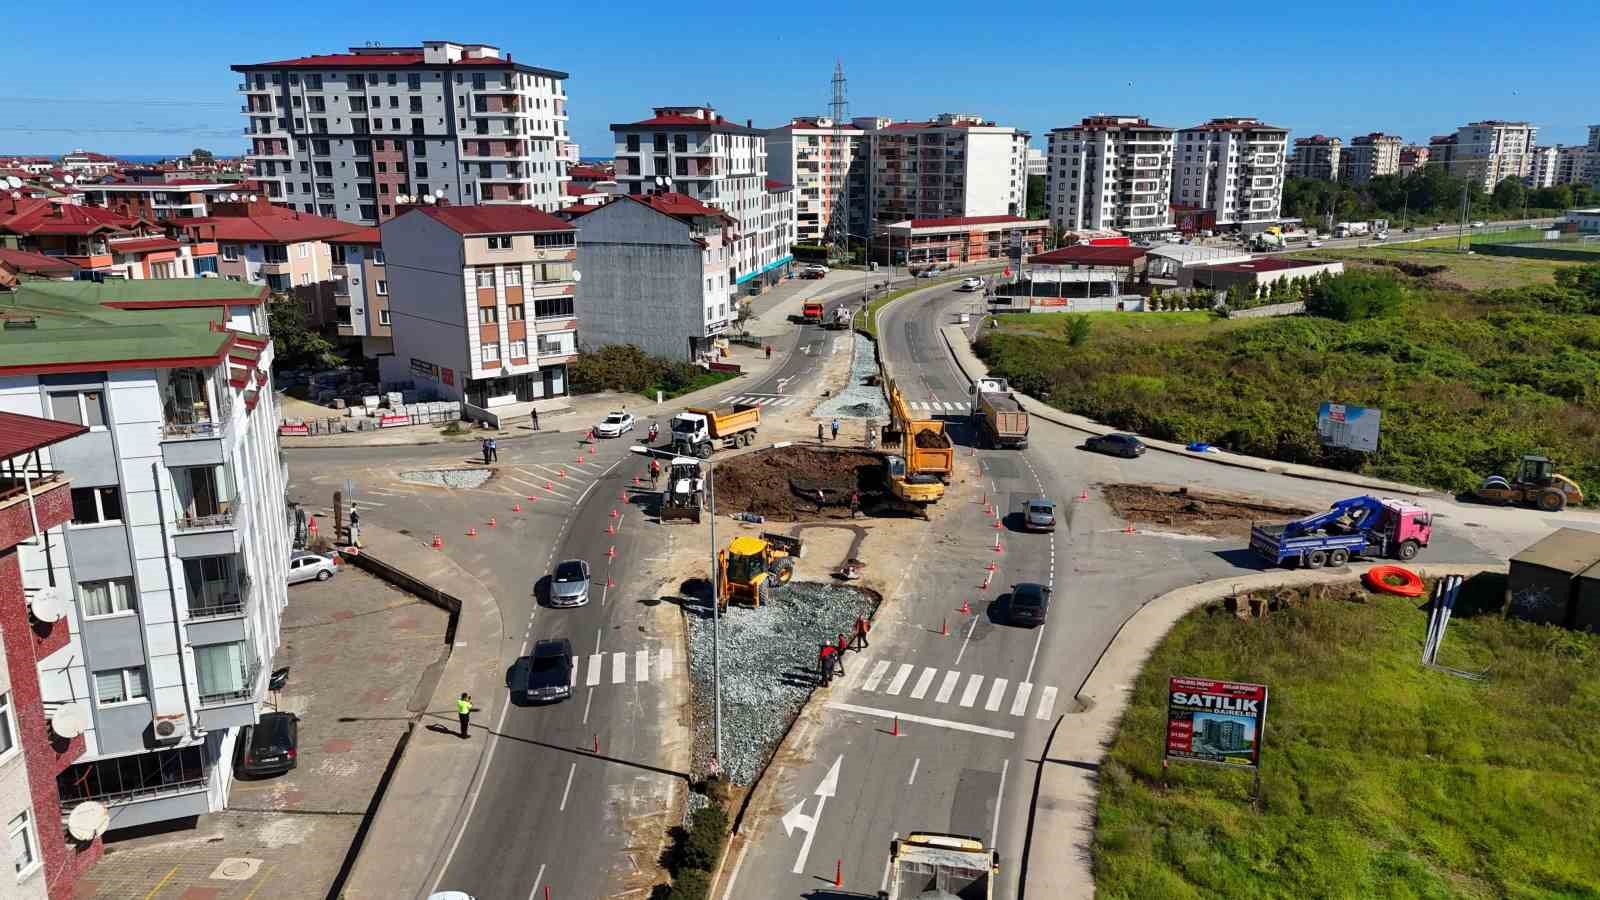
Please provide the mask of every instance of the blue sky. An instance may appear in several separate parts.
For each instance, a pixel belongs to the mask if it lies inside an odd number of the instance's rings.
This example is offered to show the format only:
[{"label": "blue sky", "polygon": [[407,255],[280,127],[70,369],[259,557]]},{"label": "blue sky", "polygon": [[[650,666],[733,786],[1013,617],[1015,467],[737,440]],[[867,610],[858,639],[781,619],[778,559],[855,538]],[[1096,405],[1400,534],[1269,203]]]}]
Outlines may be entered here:
[{"label": "blue sky", "polygon": [[1417,142],[1476,118],[1526,119],[1540,126],[1540,143],[1581,143],[1600,116],[1595,59],[1600,59],[1600,3],[1557,0],[1514,9],[1501,2],[1280,4],[1108,3],[1089,10],[1070,3],[779,4],[675,3],[517,4],[464,7],[447,2],[214,2],[149,4],[63,20],[55,3],[12,4],[0,34],[0,152],[60,152],[80,147],[108,152],[167,153],[202,145],[218,152],[241,153],[243,119],[231,65],[337,50],[367,41],[412,45],[424,38],[494,42],[527,63],[568,71],[572,133],[587,155],[609,155],[609,123],[645,117],[653,104],[710,102],[731,119],[772,127],[795,115],[825,113],[834,59],[845,62],[852,113],[915,119],[946,111],[974,112],[1031,131],[1039,148],[1048,130],[1097,112],[1142,114],[1161,124],[1184,126],[1222,115],[1256,115],[1301,136],[1321,132],[1346,137],[1380,129]]}]

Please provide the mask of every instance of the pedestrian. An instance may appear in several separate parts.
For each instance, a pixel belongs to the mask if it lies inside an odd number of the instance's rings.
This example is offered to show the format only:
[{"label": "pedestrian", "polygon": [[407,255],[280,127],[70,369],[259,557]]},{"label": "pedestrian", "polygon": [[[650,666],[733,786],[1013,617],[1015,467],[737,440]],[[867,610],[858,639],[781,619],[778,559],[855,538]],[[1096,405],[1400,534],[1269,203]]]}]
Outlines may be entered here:
[{"label": "pedestrian", "polygon": [[498,457],[497,440],[492,437],[488,439],[489,450],[492,461],[498,462]]},{"label": "pedestrian", "polygon": [[821,513],[825,504],[825,496],[824,492],[821,488],[817,488],[817,497],[816,501],[817,505],[817,513]]},{"label": "pedestrian", "polygon": [[838,418],[832,419],[830,424],[833,440],[837,442],[840,425]]},{"label": "pedestrian", "polygon": [[658,459],[652,458],[649,465],[649,473],[653,490],[655,488],[661,474],[661,467]]},{"label": "pedestrian", "polygon": [[849,642],[844,634],[842,633],[837,636],[836,643],[836,655],[840,663],[840,671],[843,675],[842,662],[846,652],[849,648]]},{"label": "pedestrian", "polygon": [[466,740],[469,736],[470,715],[476,709],[471,700],[470,694],[462,692],[456,703],[460,730],[459,737]]},{"label": "pedestrian", "polygon": [[826,686],[830,683],[833,673],[834,658],[836,651],[832,644],[824,642],[821,646],[818,659],[819,680],[820,686]]},{"label": "pedestrian", "polygon": [[863,616],[858,616],[855,625],[855,641],[858,650],[867,648],[869,646],[868,637],[868,633],[870,629],[870,625],[867,619]]},{"label": "pedestrian", "polygon": [[490,441],[485,437],[480,443],[484,466],[490,465],[491,456]]},{"label": "pedestrian", "polygon": [[765,345],[764,349],[765,353],[765,358],[770,360],[772,356],[772,351],[773,349],[770,343]]},{"label": "pedestrian", "polygon": [[355,503],[351,503],[349,534],[351,546],[358,548],[360,547],[359,532],[359,526],[360,516]]},{"label": "pedestrian", "polygon": [[536,431],[540,430],[539,418],[537,409],[533,409],[531,415],[532,419],[531,424],[532,429]]},{"label": "pedestrian", "polygon": [[860,499],[858,491],[852,490],[850,498],[850,513],[852,519],[857,517],[859,513],[859,507]]},{"label": "pedestrian", "polygon": [[817,438],[820,445],[824,440],[824,427],[820,420],[817,424]]}]

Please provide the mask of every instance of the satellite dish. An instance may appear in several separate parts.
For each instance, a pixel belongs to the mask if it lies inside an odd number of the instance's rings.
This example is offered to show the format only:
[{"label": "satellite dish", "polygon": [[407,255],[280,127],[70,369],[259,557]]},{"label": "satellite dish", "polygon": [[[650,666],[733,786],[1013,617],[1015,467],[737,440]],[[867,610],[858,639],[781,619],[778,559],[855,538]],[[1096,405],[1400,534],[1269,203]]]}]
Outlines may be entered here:
[{"label": "satellite dish", "polygon": [[582,278],[582,275],[581,271],[575,269],[573,272],[573,280],[576,282],[581,282]]},{"label": "satellite dish", "polygon": [[65,175],[63,179],[66,184],[70,185],[74,183],[75,180],[73,175],[67,174],[69,175]]},{"label": "satellite dish", "polygon": [[227,199],[231,202],[235,202],[240,199],[240,195],[235,192],[228,194]]},{"label": "satellite dish", "polygon": [[11,176],[7,176],[6,181],[9,186],[14,189],[19,188],[23,185],[23,181],[18,176],[12,175]]},{"label": "satellite dish", "polygon": [[247,198],[249,202],[253,203],[258,200],[258,195],[254,194],[249,194]]},{"label": "satellite dish", "polygon": [[66,615],[66,603],[54,587],[47,586],[39,589],[29,600],[30,610],[35,618],[42,622],[52,623],[58,621]]},{"label": "satellite dish", "polygon": [[436,198],[431,194],[427,194],[422,197],[424,204],[430,205],[436,202]]},{"label": "satellite dish", "polygon": [[67,824],[68,829],[73,838],[81,842],[92,841],[105,832],[109,824],[109,810],[103,803],[90,800],[81,803],[74,807],[68,817]]},{"label": "satellite dish", "polygon": [[15,200],[22,199],[23,194],[19,191],[13,191],[11,194],[11,198]]},{"label": "satellite dish", "polygon": [[60,736],[69,740],[82,734],[88,725],[88,714],[83,702],[72,701],[57,707],[50,715],[51,730]]},{"label": "satellite dish", "polygon": [[654,182],[658,187],[665,185],[665,179],[659,175],[654,178]]}]

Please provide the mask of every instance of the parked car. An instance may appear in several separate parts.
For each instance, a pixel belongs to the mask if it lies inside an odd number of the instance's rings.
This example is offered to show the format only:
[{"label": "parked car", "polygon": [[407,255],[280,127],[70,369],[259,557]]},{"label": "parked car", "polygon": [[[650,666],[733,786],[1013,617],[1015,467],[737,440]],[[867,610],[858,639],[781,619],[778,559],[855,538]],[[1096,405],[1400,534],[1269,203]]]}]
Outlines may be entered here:
[{"label": "parked car", "polygon": [[448,890],[437,892],[430,894],[427,900],[476,900],[473,896],[461,891]]},{"label": "parked car", "polygon": [[981,290],[985,287],[984,279],[977,277],[964,278],[957,289],[964,292],[971,292]]},{"label": "parked car", "polygon": [[1088,450],[1131,458],[1135,458],[1145,453],[1147,448],[1137,436],[1123,433],[1112,433],[1114,434],[1090,436],[1085,442],[1085,446]]},{"label": "parked car", "polygon": [[1045,624],[1051,599],[1051,589],[1041,584],[1029,582],[1013,585],[1007,610],[1010,623],[1016,625],[1039,626]]},{"label": "parked car", "polygon": [[288,568],[287,584],[295,584],[312,580],[325,581],[331,578],[338,572],[332,558],[307,551],[297,551],[291,555]]},{"label": "parked car", "polygon": [[1323,242],[1320,240],[1314,240],[1316,239],[1310,241],[1308,246],[1312,248],[1318,248],[1323,246]]},{"label": "parked car", "polygon": [[526,679],[522,686],[526,699],[531,702],[553,702],[569,698],[572,692],[573,655],[570,640],[564,639],[540,640],[535,644],[526,669]]},{"label": "parked car", "polygon": [[1027,500],[1023,515],[1025,528],[1032,531],[1054,531],[1056,526],[1055,503],[1047,497],[1041,496]]},{"label": "parked car", "polygon": [[587,605],[589,601],[590,577],[590,567],[586,561],[574,559],[559,562],[552,574],[550,592],[550,605],[556,607],[573,607]]},{"label": "parked car", "polygon": [[938,271],[936,268],[930,267],[919,272],[916,277],[921,278],[933,278],[938,275]]},{"label": "parked car", "polygon": [[826,271],[819,268],[809,267],[804,269],[800,270],[799,275],[800,279],[812,280],[821,279],[825,276]]},{"label": "parked car", "polygon": [[237,741],[235,772],[251,776],[280,774],[295,769],[297,763],[298,716],[287,712],[268,712],[261,714],[255,725],[245,725]]},{"label": "parked car", "polygon": [[597,437],[617,437],[633,429],[635,425],[635,418],[632,414],[625,411],[612,411],[599,423],[593,428]]}]

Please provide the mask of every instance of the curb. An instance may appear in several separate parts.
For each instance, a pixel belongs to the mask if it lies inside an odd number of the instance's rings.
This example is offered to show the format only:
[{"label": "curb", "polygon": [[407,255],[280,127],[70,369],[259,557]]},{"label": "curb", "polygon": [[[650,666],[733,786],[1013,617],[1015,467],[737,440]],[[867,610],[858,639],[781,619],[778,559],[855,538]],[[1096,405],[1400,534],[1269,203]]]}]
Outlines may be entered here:
[{"label": "curb", "polygon": [[[1167,443],[1144,437],[1147,447],[1154,451],[1222,466],[1284,476],[1302,480],[1341,485],[1372,491],[1382,491],[1418,496],[1450,496],[1443,491],[1395,482],[1374,483],[1351,480],[1363,476],[1306,466],[1314,471],[1293,471],[1283,467],[1302,465],[1267,460],[1235,454],[1228,455],[1195,453],[1162,445]],[[1065,414],[1032,396],[1016,392],[1025,405],[1029,414],[1075,432],[1094,435],[1110,434],[1119,430],[1095,423],[1089,428],[1057,417]],[[939,329],[957,368],[970,383],[976,380],[956,351],[946,326]]]}]

